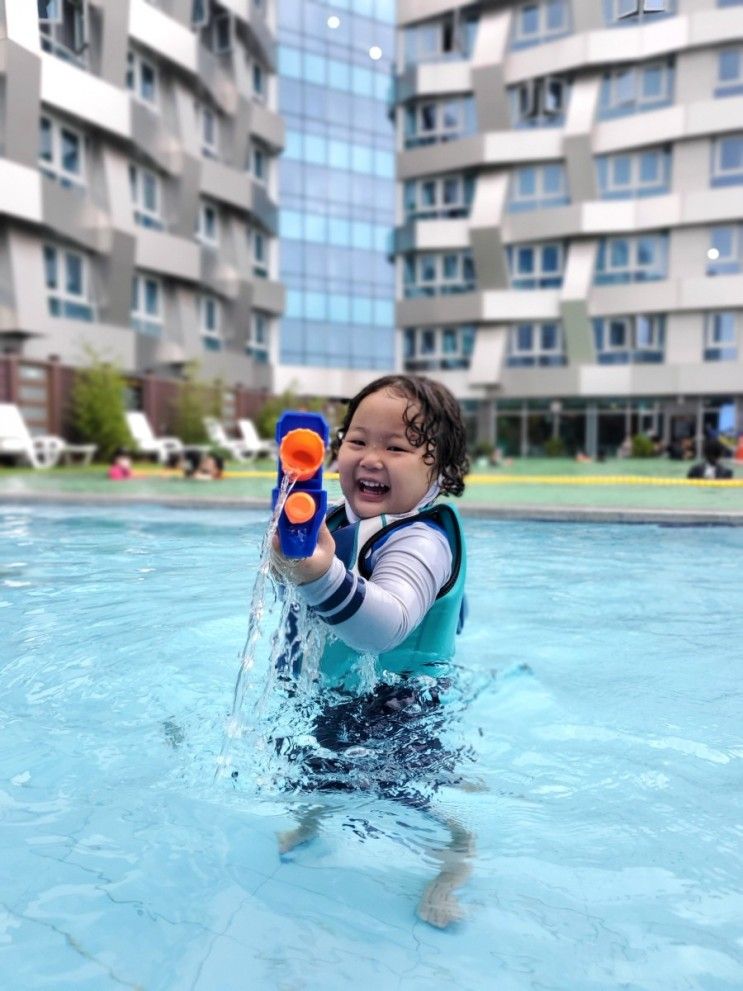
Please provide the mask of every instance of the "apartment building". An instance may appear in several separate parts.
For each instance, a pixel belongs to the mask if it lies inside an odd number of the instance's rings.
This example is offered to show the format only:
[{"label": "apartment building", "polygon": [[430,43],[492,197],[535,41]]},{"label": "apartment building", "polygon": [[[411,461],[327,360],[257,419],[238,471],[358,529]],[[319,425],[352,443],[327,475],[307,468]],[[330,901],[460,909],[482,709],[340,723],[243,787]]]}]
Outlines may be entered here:
[{"label": "apartment building", "polygon": [[270,386],[271,366],[277,354],[277,321],[285,300],[278,277],[276,159],[284,143],[283,125],[276,111],[275,43],[272,7],[262,0],[5,0],[0,8],[0,346],[31,360],[56,355],[66,364],[82,365],[87,347],[119,363],[128,372],[178,373],[188,359],[198,359],[202,376],[258,388]]},{"label": "apartment building", "polygon": [[394,269],[389,257],[390,238],[395,222],[395,129],[389,111],[395,39],[395,0],[278,0],[278,54],[279,108],[286,127],[286,147],[279,164],[281,279],[287,291],[286,311],[281,322],[279,359],[275,379],[278,391],[293,382],[304,392],[341,396],[355,393],[361,385],[395,367]]},{"label": "apartment building", "polygon": [[655,432],[666,440],[702,435],[707,428],[743,431],[743,0],[533,0],[454,5],[443,0],[399,0],[396,93],[399,195],[395,242],[400,366],[442,376],[461,400],[479,437],[515,453],[539,453],[551,437],[561,437],[568,450],[612,453],[627,434]]}]

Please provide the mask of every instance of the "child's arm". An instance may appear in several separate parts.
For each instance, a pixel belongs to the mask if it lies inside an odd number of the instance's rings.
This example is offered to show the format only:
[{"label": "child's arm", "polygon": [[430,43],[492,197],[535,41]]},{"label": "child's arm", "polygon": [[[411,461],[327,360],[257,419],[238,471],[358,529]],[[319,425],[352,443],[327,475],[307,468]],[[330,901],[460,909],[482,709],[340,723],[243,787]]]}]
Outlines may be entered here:
[{"label": "child's arm", "polygon": [[[333,553],[328,561],[326,544],[309,559],[299,562],[302,576],[319,573],[315,579],[307,577],[299,587],[299,593],[336,635],[353,649],[377,653],[392,649],[404,640],[418,625],[431,607],[440,589],[450,575],[452,560],[451,550],[443,532],[422,522],[413,524],[392,534],[374,556],[372,578],[366,580],[351,573]],[[333,538],[328,531],[328,538],[334,550]],[[297,574],[295,580],[302,582],[304,578]]]}]

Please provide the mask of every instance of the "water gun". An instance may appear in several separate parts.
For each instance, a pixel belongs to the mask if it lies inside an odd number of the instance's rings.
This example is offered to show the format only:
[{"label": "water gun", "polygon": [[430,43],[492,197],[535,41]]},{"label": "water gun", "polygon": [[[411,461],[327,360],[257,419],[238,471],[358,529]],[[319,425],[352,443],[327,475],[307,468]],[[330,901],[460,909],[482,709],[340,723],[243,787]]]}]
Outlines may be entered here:
[{"label": "water gun", "polygon": [[279,448],[277,486],[273,489],[272,504],[275,509],[284,478],[286,474],[296,480],[280,515],[277,526],[282,553],[289,558],[304,558],[312,555],[316,547],[318,532],[326,514],[327,494],[323,487],[323,464],[329,437],[328,425],[320,414],[296,411],[285,411],[276,425],[276,438]]}]

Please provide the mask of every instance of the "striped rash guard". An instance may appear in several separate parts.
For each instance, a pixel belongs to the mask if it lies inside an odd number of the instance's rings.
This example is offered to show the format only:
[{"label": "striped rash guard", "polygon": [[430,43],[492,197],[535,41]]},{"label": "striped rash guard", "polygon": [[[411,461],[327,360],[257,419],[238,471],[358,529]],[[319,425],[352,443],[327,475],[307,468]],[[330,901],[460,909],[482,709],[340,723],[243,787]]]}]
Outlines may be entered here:
[{"label": "striped rash guard", "polygon": [[[379,654],[400,645],[421,622],[431,608],[440,590],[451,576],[452,552],[446,535],[439,527],[412,519],[409,524],[393,531],[371,553],[366,571],[372,575],[368,581],[358,574],[355,548],[347,568],[337,553],[328,572],[315,581],[299,586],[298,593],[335,635],[355,651]],[[371,530],[391,522],[415,515],[435,498],[439,489],[436,483],[410,513],[360,521],[346,502],[345,511],[349,522]]]}]

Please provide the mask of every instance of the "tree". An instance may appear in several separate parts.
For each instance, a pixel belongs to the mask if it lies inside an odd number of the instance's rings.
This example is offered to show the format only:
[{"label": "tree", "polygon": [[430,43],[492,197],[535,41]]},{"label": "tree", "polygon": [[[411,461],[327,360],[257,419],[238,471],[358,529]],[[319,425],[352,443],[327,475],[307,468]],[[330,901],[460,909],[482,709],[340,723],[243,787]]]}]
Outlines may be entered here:
[{"label": "tree", "polygon": [[207,442],[207,437],[203,421],[205,416],[221,417],[221,385],[217,381],[211,385],[198,380],[198,363],[192,362],[184,367],[184,379],[179,385],[177,396],[173,405],[171,418],[173,433],[187,444],[195,444]]},{"label": "tree", "polygon": [[324,412],[327,401],[317,397],[308,398],[304,397],[300,398],[291,386],[281,394],[268,399],[259,412],[256,418],[256,426],[259,433],[262,437],[274,438],[275,434],[276,423],[281,415],[285,410],[300,410],[314,412]]},{"label": "tree", "polygon": [[97,459],[110,461],[118,449],[130,446],[132,441],[125,418],[125,396],[126,382],[120,370],[91,349],[85,349],[91,364],[76,371],[72,394],[72,423],[76,434],[82,441],[97,444]]}]

